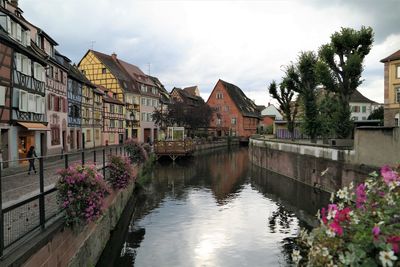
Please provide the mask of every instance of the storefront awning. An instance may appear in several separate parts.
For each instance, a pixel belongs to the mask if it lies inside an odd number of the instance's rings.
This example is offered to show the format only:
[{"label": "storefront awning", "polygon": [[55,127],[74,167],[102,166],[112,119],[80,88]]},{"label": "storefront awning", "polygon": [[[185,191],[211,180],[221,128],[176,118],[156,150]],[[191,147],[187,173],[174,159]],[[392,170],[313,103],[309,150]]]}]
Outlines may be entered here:
[{"label": "storefront awning", "polygon": [[18,122],[18,124],[24,127],[28,130],[32,130],[45,131],[49,131],[49,129],[47,129],[47,126],[41,123],[37,123],[23,122]]}]

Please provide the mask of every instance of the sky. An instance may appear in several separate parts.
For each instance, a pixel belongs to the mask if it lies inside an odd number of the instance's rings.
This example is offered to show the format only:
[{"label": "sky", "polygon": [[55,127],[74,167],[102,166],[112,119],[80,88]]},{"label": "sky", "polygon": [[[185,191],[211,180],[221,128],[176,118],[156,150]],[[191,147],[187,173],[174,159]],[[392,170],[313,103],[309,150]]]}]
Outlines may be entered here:
[{"label": "sky", "polygon": [[58,50],[77,64],[89,48],[108,54],[115,52],[119,58],[138,66],[147,74],[158,77],[169,91],[174,87],[184,87],[198,85],[202,96],[206,101],[219,78],[240,87],[250,99],[254,100],[259,106],[274,102],[267,92],[268,85],[272,80],[280,81],[285,66],[296,61],[300,51],[317,51],[321,45],[329,42],[332,34],[344,27],[359,29],[363,25],[372,27],[375,35],[373,48],[364,63],[363,82],[359,89],[362,94],[375,101],[383,103],[383,65],[380,60],[400,49],[400,18],[398,14],[400,7],[400,0],[329,0],[257,0],[253,1],[225,0],[70,0],[19,0],[19,5],[26,19],[41,28],[59,43]]}]

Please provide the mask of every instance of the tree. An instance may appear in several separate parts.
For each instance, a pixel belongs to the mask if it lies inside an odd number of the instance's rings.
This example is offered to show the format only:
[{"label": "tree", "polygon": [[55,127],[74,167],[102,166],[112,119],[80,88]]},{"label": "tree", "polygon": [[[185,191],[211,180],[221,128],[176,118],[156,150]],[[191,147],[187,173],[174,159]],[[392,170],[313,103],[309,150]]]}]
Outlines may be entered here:
[{"label": "tree", "polygon": [[359,31],[349,28],[342,28],[340,32],[335,32],[331,37],[331,42],[320,47],[319,54],[320,60],[317,66],[317,70],[318,76],[321,82],[326,88],[329,91],[337,94],[340,105],[338,120],[336,123],[336,133],[339,138],[346,138],[350,135],[352,128],[352,123],[350,117],[351,113],[349,105],[349,101],[350,97],[361,83],[361,76],[363,69],[363,61],[366,55],[370,52],[373,41],[373,33],[372,28],[363,26]]},{"label": "tree", "polygon": [[212,110],[205,102],[201,102],[195,105],[189,105],[183,102],[175,102],[168,105],[167,111],[155,110],[152,116],[155,123],[161,127],[174,126],[179,126],[187,128],[190,131],[194,131],[200,128],[204,127],[208,127],[212,116]]},{"label": "tree", "polygon": [[317,102],[316,93],[317,85],[318,85],[316,73],[316,67],[318,60],[317,55],[311,51],[306,52],[301,52],[297,62],[295,65],[291,64],[286,69],[286,84],[289,90],[292,90],[299,93],[304,109],[304,113],[303,128],[305,133],[310,137],[313,142],[316,142],[316,139],[319,134],[321,125],[319,120]]},{"label": "tree", "polygon": [[295,120],[297,113],[297,109],[298,105],[296,100],[294,103],[294,91],[288,88],[285,82],[285,77],[282,82],[279,86],[279,91],[278,93],[276,81],[272,81],[268,88],[270,95],[278,101],[280,110],[284,113],[284,116],[287,121],[287,126],[288,130],[291,135],[291,139],[294,140],[294,134]]},{"label": "tree", "polygon": [[384,110],[383,106],[380,106],[380,107],[372,111],[372,113],[368,116],[368,120],[380,120],[381,122],[382,123],[384,119]]}]

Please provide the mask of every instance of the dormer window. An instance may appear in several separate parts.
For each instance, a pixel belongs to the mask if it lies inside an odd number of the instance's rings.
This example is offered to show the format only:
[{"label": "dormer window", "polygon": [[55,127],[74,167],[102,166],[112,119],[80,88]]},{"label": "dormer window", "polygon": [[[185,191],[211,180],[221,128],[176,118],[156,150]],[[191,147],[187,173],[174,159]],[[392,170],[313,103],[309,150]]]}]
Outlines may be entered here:
[{"label": "dormer window", "polygon": [[216,95],[216,98],[219,99],[223,99],[223,94],[220,92],[219,91]]},{"label": "dormer window", "polygon": [[106,74],[106,68],[102,68],[102,74]]}]

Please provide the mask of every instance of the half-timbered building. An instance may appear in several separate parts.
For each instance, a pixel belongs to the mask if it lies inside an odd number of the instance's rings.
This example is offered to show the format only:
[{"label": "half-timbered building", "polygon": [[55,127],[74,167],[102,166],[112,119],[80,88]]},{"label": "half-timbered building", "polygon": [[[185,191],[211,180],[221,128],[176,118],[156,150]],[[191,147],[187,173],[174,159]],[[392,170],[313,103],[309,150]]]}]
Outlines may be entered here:
[{"label": "half-timbered building", "polygon": [[94,131],[93,145],[94,147],[103,145],[102,137],[103,123],[103,99],[104,93],[100,88],[96,87],[93,91],[94,95],[93,106],[93,133]]},{"label": "half-timbered building", "polygon": [[82,119],[81,114],[82,92],[82,88],[84,83],[86,79],[76,66],[70,64],[68,74],[67,90],[68,106],[68,122],[69,132],[68,136],[69,150],[78,150],[82,148],[82,133],[81,129]]},{"label": "half-timbered building", "polygon": [[12,49],[12,53],[11,100],[9,109],[10,121],[10,127],[7,131],[9,136],[8,141],[8,158],[12,160],[24,158],[30,146],[35,146],[38,156],[42,154],[46,147],[45,140],[45,133],[47,129],[47,118],[45,114],[45,98],[46,84],[45,67],[47,64],[45,56],[37,45],[31,41],[31,34],[30,29],[22,16],[22,11],[18,7],[18,1],[1,1],[0,10],[0,24],[3,29],[2,33],[10,39],[9,45]]},{"label": "half-timbered building", "polygon": [[124,109],[125,103],[117,99],[112,97],[112,93],[108,92],[103,86],[99,88],[105,89],[103,97],[103,145],[108,146],[106,145],[111,145],[120,144],[124,142],[124,132],[125,134],[124,123],[125,120],[124,115]]},{"label": "half-timbered building", "polygon": [[82,131],[83,135],[82,136],[85,148],[92,148],[94,145],[94,128],[93,130],[94,122],[93,118],[94,98],[94,92],[95,86],[89,81],[85,77],[86,81],[82,86],[82,91],[81,114],[82,119],[81,123]]},{"label": "half-timbered building", "polygon": [[132,137],[134,138],[138,138],[140,126],[140,122],[138,119],[138,115],[140,111],[140,97],[139,92],[132,80],[126,72],[118,62],[115,54],[111,55],[107,55],[90,49],[82,58],[78,66],[89,80],[96,85],[103,87],[107,92],[108,96],[121,102],[126,104],[123,110],[125,119],[124,126],[125,127],[124,138]]}]

